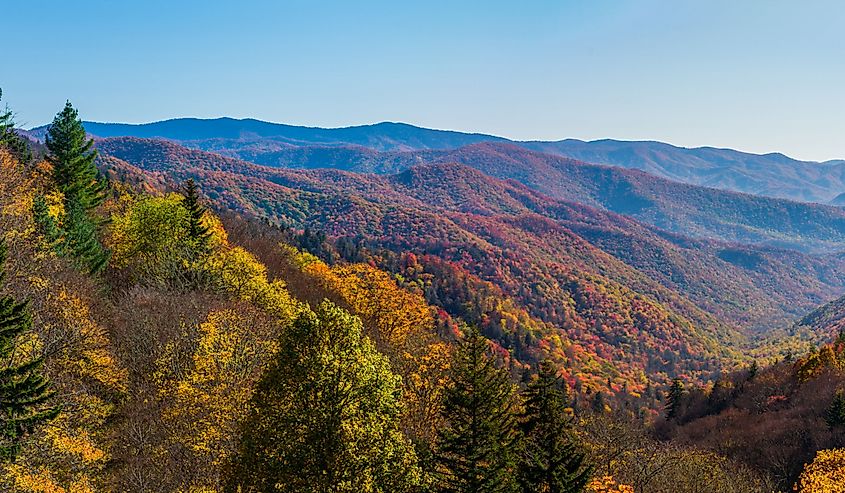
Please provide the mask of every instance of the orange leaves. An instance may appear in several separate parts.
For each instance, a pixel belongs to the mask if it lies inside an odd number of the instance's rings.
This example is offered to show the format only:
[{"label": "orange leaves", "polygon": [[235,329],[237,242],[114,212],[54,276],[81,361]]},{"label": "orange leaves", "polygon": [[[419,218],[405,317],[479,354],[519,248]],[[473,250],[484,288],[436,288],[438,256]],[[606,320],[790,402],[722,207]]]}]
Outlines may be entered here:
[{"label": "orange leaves", "polygon": [[594,478],[587,486],[587,491],[591,493],[634,493],[633,487],[624,484],[620,484],[615,481],[612,476],[604,476],[599,478]]}]

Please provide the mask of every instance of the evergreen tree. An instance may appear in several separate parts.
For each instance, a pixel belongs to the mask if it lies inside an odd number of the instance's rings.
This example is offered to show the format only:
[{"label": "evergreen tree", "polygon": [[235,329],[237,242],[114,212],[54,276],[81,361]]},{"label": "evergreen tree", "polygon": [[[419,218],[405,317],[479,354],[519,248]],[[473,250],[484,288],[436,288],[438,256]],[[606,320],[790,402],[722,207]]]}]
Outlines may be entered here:
[{"label": "evergreen tree", "polygon": [[754,379],[757,375],[759,371],[759,366],[756,360],[754,361],[753,361],[748,371],[748,379],[749,381]]},{"label": "evergreen tree", "polygon": [[47,158],[53,167],[54,179],[59,189],[64,194],[66,202],[78,204],[86,212],[101,204],[106,196],[106,184],[100,175],[95,165],[97,151],[93,148],[94,140],[88,138],[77,112],[68,100],[65,107],[54,119],[48,130],[46,144],[49,151]]},{"label": "evergreen tree", "polygon": [[371,341],[362,335],[362,321],[328,302],[323,302],[314,313],[309,310],[302,314],[282,336],[278,356],[257,385],[252,404],[253,412],[244,429],[240,450],[232,465],[226,490],[236,492],[388,493],[409,491],[419,484],[420,475],[413,448],[399,429],[401,379],[392,373],[387,358],[378,352]]},{"label": "evergreen tree", "polygon": [[679,415],[680,408],[685,392],[685,388],[683,382],[678,378],[674,378],[670,386],[667,401],[665,408],[666,412],[666,418],[670,420],[675,418]]},{"label": "evergreen tree", "polygon": [[518,467],[518,479],[522,493],[574,493],[584,491],[592,470],[586,463],[585,454],[576,443],[571,431],[571,417],[564,411],[570,401],[566,385],[558,375],[553,365],[549,362],[542,362],[536,379],[529,383],[524,393],[524,409],[520,425],[523,436]]},{"label": "evergreen tree", "polygon": [[[21,358],[15,354],[20,336],[30,331],[32,322],[26,302],[18,302],[9,296],[0,297],[0,461],[12,461],[18,453],[23,437],[37,425],[55,417],[59,413],[56,407],[49,407],[45,404],[53,394],[49,387],[49,382],[42,372],[43,359],[39,358]],[[0,281],[4,275],[2,267],[5,262],[7,250],[5,242],[0,242]]]},{"label": "evergreen tree", "polygon": [[43,195],[38,195],[33,198],[33,213],[34,221],[38,231],[42,234],[49,248],[54,249],[59,249],[58,243],[61,238],[61,233],[55,220],[49,213],[48,205]]},{"label": "evergreen tree", "polygon": [[[15,131],[14,114],[7,106],[4,110],[0,110],[0,146],[7,150],[23,164],[28,164],[32,159],[32,153],[29,145],[25,138],[24,138]],[[0,88],[0,100],[2,100],[2,91]]]},{"label": "evergreen tree", "polygon": [[830,428],[845,426],[845,393],[841,390],[836,393],[833,400],[826,411],[824,417],[826,422]]},{"label": "evergreen tree", "polygon": [[107,183],[100,175],[95,165],[97,153],[93,146],[93,139],[88,139],[84,128],[76,110],[68,101],[65,107],[56,117],[47,132],[46,145],[49,151],[46,159],[53,165],[53,176],[58,189],[64,194],[65,212],[63,231],[65,236],[61,253],[71,256],[92,274],[102,270],[109,258],[109,253],[101,244],[97,236],[97,221],[89,212],[102,203],[106,196]]},{"label": "evergreen tree", "polygon": [[444,393],[445,398],[443,412],[449,424],[438,433],[436,452],[437,471],[439,491],[453,493],[495,493],[516,491],[514,463],[518,435],[513,390],[513,386],[506,371],[496,367],[493,358],[488,355],[488,341],[474,328],[470,328],[466,334],[456,354],[450,377],[450,382]]},{"label": "evergreen tree", "polygon": [[208,251],[211,234],[208,227],[203,224],[203,219],[206,209],[200,204],[199,191],[194,179],[188,179],[183,188],[183,206],[187,209],[189,224],[188,234],[194,245],[198,253],[204,253]]},{"label": "evergreen tree", "polygon": [[59,253],[70,256],[84,269],[90,274],[96,274],[104,268],[108,261],[110,254],[101,244],[97,236],[97,227],[93,220],[84,212],[79,204],[72,202],[66,212],[64,228],[65,232],[62,243],[58,245]]}]

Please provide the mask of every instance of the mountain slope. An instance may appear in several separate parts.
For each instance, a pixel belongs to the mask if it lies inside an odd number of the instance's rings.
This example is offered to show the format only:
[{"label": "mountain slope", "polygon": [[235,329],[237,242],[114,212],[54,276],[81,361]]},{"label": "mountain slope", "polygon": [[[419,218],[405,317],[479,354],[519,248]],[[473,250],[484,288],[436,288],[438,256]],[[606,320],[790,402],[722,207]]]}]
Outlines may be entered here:
[{"label": "mountain slope", "polygon": [[[179,179],[191,176],[202,178],[207,193],[227,207],[271,218],[289,225],[317,227],[337,236],[353,236],[359,233],[397,249],[423,245],[433,248],[442,243],[468,243],[484,250],[491,247],[495,233],[488,228],[480,238],[478,228],[492,221],[526,252],[526,262],[544,264],[546,259],[569,255],[564,261],[570,265],[580,259],[581,268],[600,274],[663,301],[676,299],[679,294],[700,309],[727,323],[765,331],[794,319],[841,292],[845,277],[842,259],[812,256],[786,250],[757,248],[706,240],[694,240],[640,224],[630,218],[546,196],[515,181],[498,180],[466,166],[446,164],[413,167],[396,175],[379,177],[331,170],[298,171],[263,167],[161,141],[138,139],[108,139],[98,142],[101,151],[133,163],[154,174]],[[560,230],[613,257],[613,261],[578,252],[595,250],[584,247],[575,250],[562,244],[556,252],[544,244],[526,244],[520,237],[543,234],[538,230],[528,230],[525,220],[548,231]],[[499,248],[504,252],[518,248],[501,239]],[[390,227],[413,238],[402,243]],[[512,218],[524,218],[515,224]],[[657,289],[654,280],[664,289]]]},{"label": "mountain slope", "polygon": [[514,179],[552,197],[586,204],[633,217],[642,222],[688,236],[818,251],[845,249],[845,211],[839,208],[760,197],[683,184],[657,178],[639,171],[589,164],[566,158],[526,150],[514,145],[495,143],[483,143],[452,150],[433,150],[409,152],[379,152],[362,147],[336,146],[284,146],[271,149],[252,147],[242,152],[232,152],[214,148],[216,152],[270,166],[289,168],[335,168],[368,173],[396,173],[422,163],[463,163],[500,179]]},{"label": "mountain slope", "polygon": [[[746,337],[733,326],[706,312],[694,303],[584,240],[559,221],[540,212],[568,208],[519,184],[502,182],[464,166],[450,165],[414,169],[402,175],[381,177],[329,170],[299,171],[267,168],[159,141],[132,139],[108,139],[98,143],[101,150],[156,176],[164,175],[177,182],[193,176],[214,204],[296,227],[322,230],[332,237],[363,237],[372,249],[432,258],[500,289],[502,295],[483,303],[515,303],[537,321],[534,326],[555,328],[569,343],[554,342],[553,333],[520,332],[518,319],[491,320],[518,355],[524,345],[547,347],[562,363],[588,355],[598,359],[595,365],[612,380],[638,387],[644,383],[637,375],[648,374],[660,381],[680,372],[701,377],[739,359],[736,349],[745,343]],[[454,194],[443,194],[443,182],[462,182]]]},{"label": "mountain slope", "polygon": [[[586,142],[572,139],[557,141],[512,141],[491,135],[427,129],[405,124],[385,122],[378,124],[329,129],[278,124],[249,119],[242,120],[223,118],[209,120],[183,118],[138,125],[86,122],[86,129],[98,137],[127,136],[170,139],[199,149],[229,152],[277,151],[285,145],[357,145],[385,151],[451,149],[482,142],[510,142],[529,149],[590,162],[643,170],[658,176],[687,183],[772,197],[811,202],[827,203],[845,191],[845,163],[836,160],[822,163],[801,161],[776,153],[762,155],[709,147],[685,148],[659,142],[603,140]],[[34,129],[33,135],[43,135],[44,128]],[[256,160],[242,154],[243,159]]]}]

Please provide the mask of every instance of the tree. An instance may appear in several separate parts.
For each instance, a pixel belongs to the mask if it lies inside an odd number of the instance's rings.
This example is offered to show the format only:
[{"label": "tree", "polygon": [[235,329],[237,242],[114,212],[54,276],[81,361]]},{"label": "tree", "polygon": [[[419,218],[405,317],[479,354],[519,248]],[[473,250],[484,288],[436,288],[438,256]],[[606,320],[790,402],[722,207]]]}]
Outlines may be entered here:
[{"label": "tree", "polygon": [[64,195],[67,202],[79,204],[83,210],[87,212],[102,203],[105,198],[106,184],[100,175],[95,165],[97,151],[93,148],[94,140],[88,138],[77,111],[68,100],[65,107],[54,119],[48,130],[46,138],[46,145],[49,151],[47,159],[53,167],[54,179],[59,189]]},{"label": "tree", "polygon": [[568,493],[583,492],[590,478],[591,470],[585,460],[585,454],[576,443],[571,433],[571,418],[566,413],[569,397],[566,386],[550,361],[545,361],[540,364],[538,376],[529,384],[524,392],[524,408],[520,425],[523,436],[520,451],[518,480],[523,493]]},{"label": "tree", "polygon": [[513,386],[506,371],[496,367],[493,359],[488,353],[489,343],[476,328],[469,328],[456,353],[448,385],[444,393],[444,416],[448,421],[448,425],[441,429],[438,436],[435,461],[440,491],[452,493],[495,493],[516,491],[514,463],[517,440],[517,428]]},{"label": "tree", "polygon": [[797,484],[795,485],[794,490],[801,493],[845,493],[845,449],[830,449],[818,451],[813,461],[805,466]]},{"label": "tree", "polygon": [[377,352],[371,341],[362,335],[361,321],[329,302],[322,302],[315,311],[305,310],[281,337],[279,353],[256,387],[252,405],[253,412],[244,427],[240,450],[232,465],[226,491],[344,493],[408,492],[419,483],[419,473],[413,449],[399,429],[401,380],[391,372],[387,358]]},{"label": "tree", "polygon": [[[0,146],[5,148],[23,164],[28,164],[32,159],[32,153],[28,143],[24,138],[15,131],[14,114],[7,106],[4,110],[0,110]],[[0,100],[2,100],[2,90],[0,90]]]},{"label": "tree", "polygon": [[90,215],[90,211],[105,201],[107,184],[98,171],[95,164],[97,153],[93,146],[93,139],[88,139],[84,128],[77,112],[68,101],[63,111],[57,114],[48,130],[46,144],[49,151],[47,159],[53,167],[53,177],[58,190],[63,194],[66,214],[63,229],[66,236],[66,245],[62,253],[73,257],[93,274],[99,272],[107,263],[109,255],[97,239],[97,221]]},{"label": "tree", "polygon": [[[81,267],[86,269],[89,274],[96,274],[104,268],[110,257],[109,251],[104,248],[97,237],[97,227],[94,221],[85,213],[80,204],[76,203],[70,203],[64,219],[64,240],[60,248],[60,253],[72,257]],[[45,238],[49,241],[49,232],[44,230]]]},{"label": "tree", "polygon": [[826,422],[830,428],[845,426],[845,393],[840,389],[835,395],[833,400],[827,409],[824,417]]},{"label": "tree", "polygon": [[207,253],[209,249],[209,241],[211,237],[211,233],[209,227],[204,224],[204,216],[207,210],[200,204],[199,191],[194,179],[188,179],[182,189],[183,195],[182,205],[188,212],[188,236],[194,243],[194,247],[199,254]]},{"label": "tree", "polygon": [[681,403],[685,393],[685,388],[683,382],[678,378],[674,378],[670,386],[667,401],[665,408],[666,412],[666,418],[670,420],[676,418],[679,414]]},{"label": "tree", "polygon": [[[31,356],[21,347],[20,340],[30,332],[32,323],[27,302],[18,302],[10,296],[5,296],[0,299],[0,461],[13,461],[19,451],[22,438],[37,425],[55,417],[59,411],[57,407],[50,407],[45,404],[53,396],[48,379],[42,372],[43,359]],[[0,242],[0,281],[3,275],[2,266],[5,262],[7,250],[5,242]]]}]

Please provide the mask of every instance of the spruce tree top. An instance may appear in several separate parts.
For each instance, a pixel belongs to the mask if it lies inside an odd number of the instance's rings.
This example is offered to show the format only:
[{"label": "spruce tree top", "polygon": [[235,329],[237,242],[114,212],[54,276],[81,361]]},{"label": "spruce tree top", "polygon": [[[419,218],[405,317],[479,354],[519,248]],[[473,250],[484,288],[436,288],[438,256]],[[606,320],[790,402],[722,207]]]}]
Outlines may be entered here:
[{"label": "spruce tree top", "polygon": [[93,139],[88,138],[77,111],[68,100],[62,111],[57,114],[49,128],[46,139],[46,145],[49,151],[47,159],[53,166],[54,179],[60,191],[64,193],[66,202],[77,204],[87,211],[101,204],[105,198],[105,185],[94,163],[97,155]]}]

